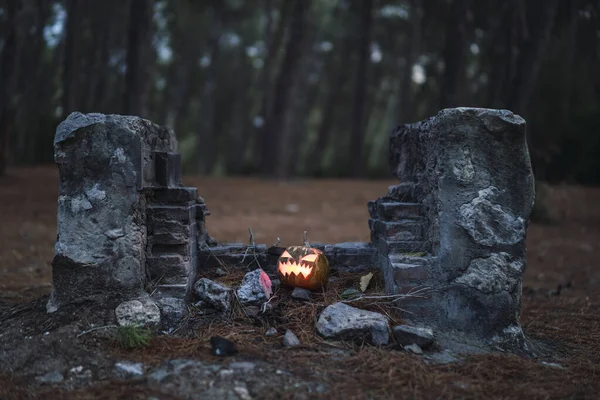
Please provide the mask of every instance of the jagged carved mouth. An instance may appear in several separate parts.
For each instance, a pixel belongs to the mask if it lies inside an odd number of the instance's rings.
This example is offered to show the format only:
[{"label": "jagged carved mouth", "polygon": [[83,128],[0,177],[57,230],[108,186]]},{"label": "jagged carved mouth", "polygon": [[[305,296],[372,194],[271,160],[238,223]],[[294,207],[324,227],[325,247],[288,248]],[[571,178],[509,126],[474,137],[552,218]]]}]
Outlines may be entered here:
[{"label": "jagged carved mouth", "polygon": [[314,267],[314,263],[319,255],[315,254],[309,254],[299,259],[293,258],[286,250],[281,256],[279,260],[278,267],[280,273],[284,276],[289,276],[293,275],[298,276],[302,275],[303,278],[306,278],[312,274]]}]

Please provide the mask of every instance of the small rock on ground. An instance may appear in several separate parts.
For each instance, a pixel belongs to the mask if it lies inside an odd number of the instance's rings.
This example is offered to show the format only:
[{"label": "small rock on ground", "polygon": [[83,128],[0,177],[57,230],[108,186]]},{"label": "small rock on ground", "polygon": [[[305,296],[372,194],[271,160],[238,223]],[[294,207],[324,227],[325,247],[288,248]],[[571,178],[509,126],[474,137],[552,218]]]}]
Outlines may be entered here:
[{"label": "small rock on ground", "polygon": [[404,349],[409,352],[420,355],[423,354],[423,350],[419,346],[415,344],[411,344],[411,345],[404,346]]},{"label": "small rock on ground", "polygon": [[117,321],[120,326],[144,326],[154,328],[160,324],[161,320],[161,315],[159,307],[150,299],[139,299],[126,301],[118,305],[115,310]]},{"label": "small rock on ground", "polygon": [[309,290],[301,288],[294,288],[294,289],[291,294],[291,297],[294,299],[304,301],[310,301],[311,299],[311,293]]},{"label": "small rock on ground", "polygon": [[168,333],[177,326],[180,322],[187,314],[187,307],[186,302],[182,299],[171,297],[162,297],[155,300],[161,312],[162,324]]},{"label": "small rock on ground", "polygon": [[368,340],[375,345],[386,345],[389,341],[389,325],[388,318],[381,314],[356,308],[340,302],[328,306],[320,315],[316,326],[318,333],[325,338],[336,339],[341,339]]},{"label": "small rock on ground", "polygon": [[231,309],[233,298],[233,290],[225,285],[205,278],[201,278],[194,284],[194,292],[198,299],[202,301],[216,309],[225,313],[228,313]]},{"label": "small rock on ground", "polygon": [[288,329],[285,334],[283,340],[283,345],[286,347],[295,347],[300,345],[301,344],[299,339],[298,338],[292,331]]},{"label": "small rock on ground", "polygon": [[124,379],[143,376],[143,363],[134,363],[128,362],[122,361],[124,362],[119,362],[115,363],[115,370],[117,376]]},{"label": "small rock on ground", "polygon": [[412,344],[416,344],[423,349],[425,349],[432,345],[434,340],[434,335],[432,330],[428,328],[410,326],[408,325],[398,325],[393,327],[392,331],[397,343],[402,346],[407,346]]},{"label": "small rock on ground", "polygon": [[236,347],[234,343],[222,337],[218,336],[210,337],[211,347],[211,351],[213,355],[220,356],[230,356],[235,354],[238,352]]},{"label": "small rock on ground", "polygon": [[37,381],[43,383],[58,383],[63,382],[64,378],[63,374],[57,371],[52,371],[36,378]]},{"label": "small rock on ground", "polygon": [[272,327],[266,330],[268,331],[265,332],[265,336],[269,336],[268,337],[277,335],[278,333],[277,329]]},{"label": "small rock on ground", "polygon": [[246,274],[240,286],[237,291],[237,297],[242,305],[249,305],[253,304],[256,305],[266,301],[272,296],[272,284],[270,278],[263,270],[259,268]]}]

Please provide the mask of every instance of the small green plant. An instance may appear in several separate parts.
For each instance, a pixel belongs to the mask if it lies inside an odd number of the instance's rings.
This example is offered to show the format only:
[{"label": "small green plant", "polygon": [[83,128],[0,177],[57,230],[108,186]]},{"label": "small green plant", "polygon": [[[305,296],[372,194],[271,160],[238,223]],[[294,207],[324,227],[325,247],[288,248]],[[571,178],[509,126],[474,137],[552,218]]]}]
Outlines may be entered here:
[{"label": "small green plant", "polygon": [[122,326],[118,328],[117,333],[117,340],[120,346],[127,349],[146,347],[149,343],[152,337],[152,333],[150,329],[140,326],[130,325],[132,326]]}]

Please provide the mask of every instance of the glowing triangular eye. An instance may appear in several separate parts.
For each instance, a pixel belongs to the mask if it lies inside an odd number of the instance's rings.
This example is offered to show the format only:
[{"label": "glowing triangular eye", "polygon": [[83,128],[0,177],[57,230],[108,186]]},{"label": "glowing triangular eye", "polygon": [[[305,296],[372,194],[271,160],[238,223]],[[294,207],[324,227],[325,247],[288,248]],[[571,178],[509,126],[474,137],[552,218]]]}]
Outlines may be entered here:
[{"label": "glowing triangular eye", "polygon": [[303,261],[311,262],[315,262],[318,256],[317,254],[310,254],[302,258]]},{"label": "glowing triangular eye", "polygon": [[283,254],[279,257],[293,258],[292,257],[286,249]]}]

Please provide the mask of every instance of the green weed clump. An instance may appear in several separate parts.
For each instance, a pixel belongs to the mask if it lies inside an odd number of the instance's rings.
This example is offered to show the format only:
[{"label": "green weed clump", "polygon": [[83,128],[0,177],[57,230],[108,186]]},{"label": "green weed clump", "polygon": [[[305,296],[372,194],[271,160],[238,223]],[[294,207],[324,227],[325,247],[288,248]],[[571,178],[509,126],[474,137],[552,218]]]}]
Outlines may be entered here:
[{"label": "green weed clump", "polygon": [[152,338],[152,331],[146,327],[131,325],[133,326],[122,326],[118,328],[117,333],[117,341],[120,347],[129,349],[146,347],[150,342]]}]

